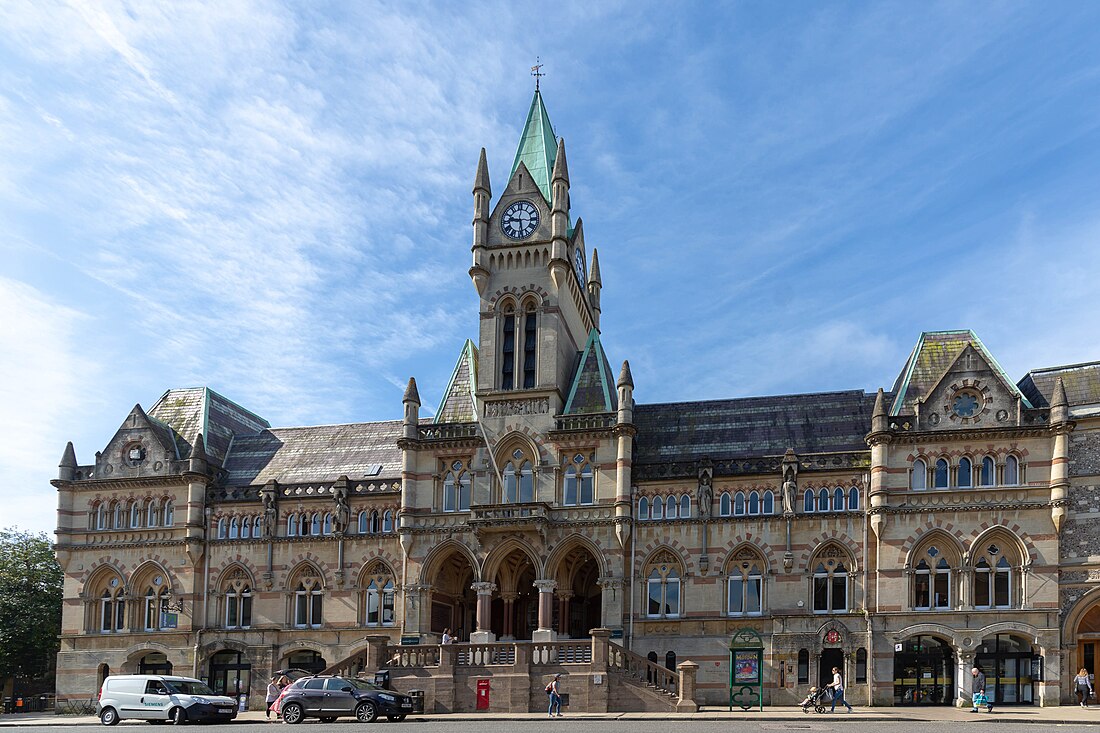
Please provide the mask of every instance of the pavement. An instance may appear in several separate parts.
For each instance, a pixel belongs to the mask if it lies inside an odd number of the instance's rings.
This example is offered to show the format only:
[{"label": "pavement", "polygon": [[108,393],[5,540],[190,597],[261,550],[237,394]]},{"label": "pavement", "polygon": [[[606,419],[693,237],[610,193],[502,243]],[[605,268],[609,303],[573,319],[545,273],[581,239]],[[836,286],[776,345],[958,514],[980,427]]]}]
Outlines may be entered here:
[{"label": "pavement", "polygon": [[[638,721],[735,721],[820,723],[832,718],[844,723],[905,722],[947,722],[962,723],[987,722],[1051,725],[1100,724],[1100,706],[1085,708],[1069,705],[1058,707],[996,707],[992,713],[971,713],[969,708],[932,707],[856,707],[852,714],[842,712],[819,714],[802,712],[801,707],[765,707],[763,711],[729,711],[724,708],[708,707],[696,713],[566,713],[564,718],[577,720]],[[0,714],[0,727],[100,725],[96,716],[61,715],[51,713]],[[411,715],[407,722],[426,721],[446,722],[509,721],[526,721],[546,719],[546,714],[541,713],[467,713]],[[262,723],[265,719],[263,712],[250,711],[237,715],[236,723]]]}]

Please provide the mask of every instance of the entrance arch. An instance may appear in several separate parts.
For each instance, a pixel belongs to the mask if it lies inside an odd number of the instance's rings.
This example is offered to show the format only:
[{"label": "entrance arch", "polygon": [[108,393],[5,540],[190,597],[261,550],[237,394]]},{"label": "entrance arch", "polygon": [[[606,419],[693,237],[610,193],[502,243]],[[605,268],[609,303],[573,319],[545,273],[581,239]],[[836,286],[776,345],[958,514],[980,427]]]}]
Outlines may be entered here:
[{"label": "entrance arch", "polygon": [[1077,665],[1072,671],[1083,668],[1095,677],[1100,670],[1100,603],[1096,603],[1085,612],[1076,625],[1075,629]]},{"label": "entrance arch", "polygon": [[532,559],[524,549],[517,547],[502,552],[493,564],[492,581],[499,592],[494,595],[490,605],[490,629],[501,640],[531,639],[533,631],[538,628],[538,594],[533,584],[538,578],[538,571]]},{"label": "entrance arch", "polygon": [[224,649],[212,655],[209,662],[209,685],[216,694],[238,698],[242,695],[246,696],[250,693],[251,675],[251,664],[241,651],[230,649]]},{"label": "entrance arch", "polygon": [[445,629],[450,629],[453,636],[460,640],[469,640],[469,634],[475,630],[476,595],[471,586],[478,579],[477,566],[466,548],[456,543],[447,543],[439,548],[429,559],[424,568],[422,578],[431,588],[429,617],[421,620],[420,628],[441,636]]},{"label": "entrance arch", "polygon": [[559,635],[568,638],[587,638],[589,630],[603,625],[602,589],[598,582],[602,574],[601,563],[584,542],[576,542],[558,557],[551,576],[557,581],[557,602],[555,606],[553,627],[557,630]]},{"label": "entrance arch", "polygon": [[955,674],[956,665],[954,652],[949,641],[933,635],[916,635],[905,639],[901,644],[901,650],[894,653],[894,705],[953,705],[956,697]]},{"label": "entrance arch", "polygon": [[985,673],[987,684],[987,695],[995,704],[1008,705],[1017,704],[1030,705],[1035,703],[1036,666],[1041,657],[1033,648],[1031,641],[1021,634],[999,633],[983,638],[975,653],[975,665]]},{"label": "entrance arch", "polygon": [[282,666],[287,669],[293,669],[302,670],[314,674],[318,674],[328,667],[328,663],[321,653],[311,649],[300,649],[288,653],[284,658]]}]

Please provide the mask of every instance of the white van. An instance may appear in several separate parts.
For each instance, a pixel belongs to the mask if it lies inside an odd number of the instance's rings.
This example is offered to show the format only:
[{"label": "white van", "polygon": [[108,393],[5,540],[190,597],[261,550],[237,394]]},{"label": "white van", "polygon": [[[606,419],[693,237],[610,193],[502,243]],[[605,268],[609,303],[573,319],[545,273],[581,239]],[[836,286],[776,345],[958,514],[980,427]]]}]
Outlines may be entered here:
[{"label": "white van", "polygon": [[107,677],[100,690],[96,711],[103,724],[110,726],[125,718],[166,721],[177,724],[215,720],[234,720],[238,711],[234,698],[216,695],[203,681],[185,677],[156,675],[121,675]]}]

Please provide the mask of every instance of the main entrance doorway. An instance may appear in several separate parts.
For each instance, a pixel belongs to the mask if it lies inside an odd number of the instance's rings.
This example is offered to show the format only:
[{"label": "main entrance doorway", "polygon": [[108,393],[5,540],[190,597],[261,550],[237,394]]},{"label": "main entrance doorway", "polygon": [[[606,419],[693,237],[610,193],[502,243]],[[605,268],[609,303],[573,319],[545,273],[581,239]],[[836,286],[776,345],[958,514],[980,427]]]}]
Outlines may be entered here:
[{"label": "main entrance doorway", "polygon": [[251,664],[244,660],[240,652],[225,650],[212,655],[210,662],[210,686],[216,694],[230,696],[238,699],[240,695],[248,696],[250,688]]},{"label": "main entrance doorway", "polygon": [[[819,662],[819,673],[817,686],[821,688],[832,683],[833,679],[832,667],[837,667],[844,675],[844,654],[842,649],[838,648],[826,648],[822,650]],[[849,682],[845,679],[845,688]]]},{"label": "main entrance doorway", "polygon": [[1097,604],[1087,611],[1077,626],[1076,637],[1078,641],[1077,648],[1077,665],[1072,672],[1082,668],[1086,669],[1095,684],[1096,675],[1100,670],[1100,620],[1100,604]]},{"label": "main entrance doorway", "polygon": [[953,704],[955,699],[954,670],[955,666],[953,651],[947,642],[930,636],[916,636],[908,639],[903,643],[901,651],[896,651],[894,657],[894,705],[928,705]]},{"label": "main entrance doorway", "polygon": [[1007,634],[999,634],[982,640],[975,656],[975,663],[986,675],[988,696],[997,704],[1034,704],[1034,687],[1038,677],[1041,657],[1035,653],[1027,640]]}]

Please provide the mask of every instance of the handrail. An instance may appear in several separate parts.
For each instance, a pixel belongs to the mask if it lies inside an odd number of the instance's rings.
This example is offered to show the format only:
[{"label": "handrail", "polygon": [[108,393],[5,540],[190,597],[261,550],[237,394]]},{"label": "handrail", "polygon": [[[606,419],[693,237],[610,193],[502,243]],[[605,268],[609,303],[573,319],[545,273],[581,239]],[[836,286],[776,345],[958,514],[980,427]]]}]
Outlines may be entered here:
[{"label": "handrail", "polygon": [[653,686],[677,697],[679,696],[679,676],[677,672],[665,668],[608,640],[608,669],[621,675]]}]

